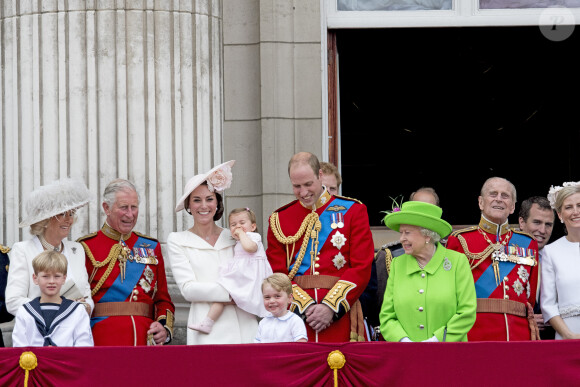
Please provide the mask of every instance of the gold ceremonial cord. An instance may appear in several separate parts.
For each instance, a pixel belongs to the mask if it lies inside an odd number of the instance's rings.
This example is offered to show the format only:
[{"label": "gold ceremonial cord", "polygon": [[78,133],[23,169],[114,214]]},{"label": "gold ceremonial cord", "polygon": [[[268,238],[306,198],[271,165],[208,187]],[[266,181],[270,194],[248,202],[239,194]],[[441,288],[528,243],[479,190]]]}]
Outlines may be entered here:
[{"label": "gold ceremonial cord", "polygon": [[105,260],[101,262],[97,261],[88,247],[85,242],[81,242],[84,248],[86,253],[94,268],[93,273],[88,281],[90,282],[94,276],[98,268],[104,267],[109,262],[107,269],[97,284],[91,292],[91,295],[94,296],[106,280],[110,274],[117,260],[123,249],[122,245],[119,243],[114,245],[111,249],[109,254]]},{"label": "gold ceremonial cord", "polygon": [[[304,236],[300,250],[292,271],[287,276],[292,280],[299,268],[303,260],[308,243],[312,234],[313,230],[318,231],[321,229],[321,224],[317,213],[313,211],[305,217],[298,231],[294,236],[286,237],[281,229],[279,221],[279,217],[277,212],[273,213],[270,219],[270,226],[274,235],[279,242],[286,245],[294,243],[301,238],[307,230],[309,234]],[[291,257],[289,257],[287,252],[287,263],[289,267]]]},{"label": "gold ceremonial cord", "polygon": [[489,245],[486,249],[479,253],[475,254],[470,252],[468,248],[467,243],[462,235],[458,235],[458,238],[466,256],[471,260],[470,266],[471,270],[475,269],[494,249],[495,251],[495,245]]},{"label": "gold ceremonial cord", "polygon": [[[499,251],[501,247],[506,245],[510,238],[511,234],[511,230],[506,233],[504,239],[501,243],[497,242],[496,243],[492,243],[485,233],[485,232],[479,229],[478,230],[489,244],[484,251],[477,254],[472,253],[468,250],[466,241],[461,235],[457,235],[466,255],[471,260],[470,265],[471,270],[472,270],[479,266],[492,251]],[[498,261],[492,258],[494,274],[496,281],[497,286],[502,281],[499,277],[499,265]]]}]

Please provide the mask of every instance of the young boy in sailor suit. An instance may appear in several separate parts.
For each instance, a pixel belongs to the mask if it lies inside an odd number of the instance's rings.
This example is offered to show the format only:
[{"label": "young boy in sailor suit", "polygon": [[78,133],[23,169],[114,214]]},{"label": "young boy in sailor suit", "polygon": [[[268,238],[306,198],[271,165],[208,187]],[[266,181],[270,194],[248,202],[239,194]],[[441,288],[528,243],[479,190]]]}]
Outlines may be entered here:
[{"label": "young boy in sailor suit", "polygon": [[67,268],[67,260],[65,256],[55,251],[46,250],[33,259],[32,264],[34,272],[32,276],[34,283],[40,287],[41,296],[23,305],[18,309],[12,336],[14,347],[37,346],[94,346],[89,317],[84,307],[79,303],[60,296],[61,289],[66,280]]}]

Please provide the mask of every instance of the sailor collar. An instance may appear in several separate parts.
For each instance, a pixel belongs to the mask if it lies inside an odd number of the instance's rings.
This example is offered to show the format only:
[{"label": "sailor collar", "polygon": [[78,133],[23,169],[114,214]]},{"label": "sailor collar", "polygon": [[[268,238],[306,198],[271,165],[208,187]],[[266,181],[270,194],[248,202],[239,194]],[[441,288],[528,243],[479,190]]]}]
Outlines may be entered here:
[{"label": "sailor collar", "polygon": [[100,230],[108,237],[116,241],[120,241],[121,239],[125,241],[129,239],[131,237],[131,233],[127,234],[122,234],[116,230],[111,227],[106,221]]},{"label": "sailor collar", "polygon": [[501,226],[488,220],[482,214],[478,227],[488,233],[495,235],[503,235],[510,231],[509,224],[507,221],[501,225]]},{"label": "sailor collar", "polygon": [[322,194],[318,199],[315,204],[311,207],[310,206],[306,206],[299,200],[300,204],[304,207],[311,210],[315,211],[317,209],[322,207],[330,201],[331,197],[331,196],[328,192],[324,186],[324,190]]}]

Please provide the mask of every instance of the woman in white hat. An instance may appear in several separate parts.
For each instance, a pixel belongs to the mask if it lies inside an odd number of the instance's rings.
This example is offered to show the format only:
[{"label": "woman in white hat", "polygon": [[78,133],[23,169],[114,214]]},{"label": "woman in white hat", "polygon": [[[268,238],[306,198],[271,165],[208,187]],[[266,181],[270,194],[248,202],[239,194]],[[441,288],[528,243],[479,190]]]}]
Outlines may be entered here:
[{"label": "woman in white hat", "polygon": [[[194,224],[189,230],[170,233],[167,240],[168,248],[168,257],[175,280],[184,298],[191,303],[188,321],[188,325],[199,323],[206,318],[212,303],[217,302],[226,303],[231,301],[230,293],[218,283],[220,266],[229,264],[233,260],[235,241],[232,237],[230,230],[219,227],[215,222],[222,217],[224,210],[222,192],[230,187],[232,178],[231,168],[236,162],[232,160],[214,167],[206,173],[196,175],[187,182],[183,195],[178,201],[175,211],[179,212],[184,209],[193,216]],[[232,344],[253,342],[257,329],[257,317],[232,304],[224,307],[223,313],[213,326],[210,334],[188,329],[187,334],[187,344]]]},{"label": "woman in white hat", "polygon": [[67,240],[71,228],[75,220],[75,213],[77,209],[86,205],[90,199],[90,193],[84,183],[75,179],[65,178],[40,187],[29,194],[26,203],[27,217],[21,222],[20,227],[29,227],[33,238],[28,240],[15,243],[10,252],[10,267],[7,284],[6,295],[6,303],[8,311],[15,315],[20,306],[41,295],[38,287],[32,280],[33,269],[32,260],[44,250],[54,250],[65,255],[68,262],[68,268],[67,279],[61,290],[61,295],[66,298],[80,301],[85,304],[86,311],[90,314],[94,305],[92,299],[85,262],[84,250],[79,243]]},{"label": "woman in white hat", "polygon": [[400,240],[406,253],[394,258],[391,264],[389,277],[382,307],[379,315],[381,332],[386,341],[427,341],[431,342],[454,341],[467,341],[467,334],[475,322],[477,302],[473,279],[466,255],[445,248],[439,241],[451,232],[452,227],[441,218],[442,212],[441,208],[433,204],[415,201],[408,201],[385,217],[386,226],[400,233]]}]

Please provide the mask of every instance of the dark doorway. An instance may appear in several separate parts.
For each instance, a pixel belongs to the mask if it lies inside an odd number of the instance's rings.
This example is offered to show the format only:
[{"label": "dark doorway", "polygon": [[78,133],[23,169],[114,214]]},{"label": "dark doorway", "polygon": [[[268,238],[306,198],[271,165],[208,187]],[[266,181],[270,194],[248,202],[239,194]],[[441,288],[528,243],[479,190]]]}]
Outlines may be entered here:
[{"label": "dark doorway", "polygon": [[[481,28],[443,28],[344,30],[337,31],[340,91],[341,159],[344,195],[358,198],[368,206],[371,226],[381,226],[382,211],[391,209],[391,199],[401,195],[407,200],[410,193],[422,186],[431,186],[439,193],[444,218],[454,225],[476,224],[480,218],[477,200],[481,186],[489,176],[505,177],[516,186],[518,193],[517,209],[508,221],[516,224],[520,201],[532,195],[546,196],[551,185],[580,180],[580,159],[577,148],[580,143],[580,96],[580,64],[578,31],[562,42],[553,42],[544,37],[538,27],[485,27]],[[563,234],[558,221],[552,239]]]}]

